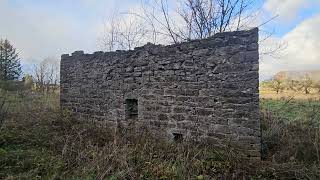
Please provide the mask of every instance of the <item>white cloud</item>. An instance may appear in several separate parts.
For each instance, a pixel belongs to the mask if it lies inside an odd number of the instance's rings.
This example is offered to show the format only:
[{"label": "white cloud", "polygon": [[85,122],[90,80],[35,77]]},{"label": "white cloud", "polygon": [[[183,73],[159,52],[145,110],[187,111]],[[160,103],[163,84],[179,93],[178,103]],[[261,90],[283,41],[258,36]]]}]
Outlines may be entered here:
[{"label": "white cloud", "polygon": [[[26,66],[47,57],[55,57],[58,59],[61,54],[66,53],[70,53],[76,50],[83,50],[89,53],[97,49],[97,40],[101,33],[105,27],[102,27],[103,21],[107,19],[104,15],[108,14],[115,5],[109,1],[112,6],[99,7],[99,10],[92,12],[98,5],[104,6],[108,1],[96,0],[81,0],[84,5],[80,11],[86,12],[84,19],[79,18],[75,13],[82,15],[79,11],[79,7],[63,13],[64,9],[57,12],[49,7],[37,6],[12,6],[8,0],[0,0],[0,20],[1,24],[0,33],[0,38],[9,38],[21,54],[22,62]],[[279,59],[263,56],[260,62],[260,74],[262,78],[268,77],[281,70],[320,69],[320,14],[308,19],[299,24],[293,29],[282,37],[278,38],[273,37],[268,39],[267,44],[273,43],[281,41],[286,41],[288,45]],[[305,6],[309,0],[269,0],[265,3],[264,8],[273,12],[277,11],[284,17],[291,17],[295,15],[299,8]],[[133,6],[127,3],[124,9],[133,9]],[[88,11],[92,17],[88,18]],[[136,8],[134,12],[139,12]],[[103,10],[108,8],[110,11]]]},{"label": "white cloud", "polygon": [[316,69],[320,69],[320,20],[320,14],[309,18],[304,21],[296,26],[296,27],[279,39],[275,38],[270,39],[271,43],[276,43],[280,41],[286,42],[287,46],[281,53],[282,54],[280,58],[274,58],[267,56],[262,56],[262,60],[260,62],[260,72],[261,78],[265,78],[271,76],[277,72],[283,70],[301,70]]},{"label": "white cloud", "polygon": [[20,53],[20,55],[23,64],[31,64],[36,63],[46,57],[54,57],[59,60],[61,54],[66,53],[70,53],[76,50],[80,50],[91,51],[96,49],[96,33],[91,25],[83,23],[80,19],[76,19],[70,12],[65,14],[55,11],[49,7],[35,6],[14,6],[7,0],[0,0],[0,20],[1,24],[0,33],[0,38],[6,38],[11,41]]},{"label": "white cloud", "polygon": [[267,0],[264,5],[263,8],[274,15],[279,15],[279,18],[283,20],[290,20],[296,17],[297,14],[300,9],[307,6],[309,4],[309,0]]}]

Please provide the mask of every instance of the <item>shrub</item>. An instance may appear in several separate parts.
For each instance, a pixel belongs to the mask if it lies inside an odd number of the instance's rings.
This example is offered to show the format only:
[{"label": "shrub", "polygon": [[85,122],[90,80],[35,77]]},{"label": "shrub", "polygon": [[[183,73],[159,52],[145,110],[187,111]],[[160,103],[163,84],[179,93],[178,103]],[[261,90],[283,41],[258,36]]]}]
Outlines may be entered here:
[{"label": "shrub", "polygon": [[8,91],[19,91],[24,89],[24,83],[21,81],[8,81],[10,80],[6,81],[0,80],[0,89]]}]

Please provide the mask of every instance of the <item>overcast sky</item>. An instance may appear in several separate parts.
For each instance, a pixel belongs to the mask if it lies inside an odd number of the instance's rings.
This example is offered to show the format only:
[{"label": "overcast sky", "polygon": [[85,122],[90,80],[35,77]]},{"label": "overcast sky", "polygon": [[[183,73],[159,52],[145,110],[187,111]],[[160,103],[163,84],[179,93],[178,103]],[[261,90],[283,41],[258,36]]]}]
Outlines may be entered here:
[{"label": "overcast sky", "polygon": [[[46,0],[0,0],[0,38],[6,38],[10,40],[18,50],[25,70],[28,71],[28,67],[32,64],[36,63],[47,57],[54,57],[59,60],[61,54],[70,53],[76,50],[84,50],[87,54],[99,50],[99,39],[102,35],[104,24],[110,14],[115,8],[121,11],[126,11],[134,8],[139,5],[140,0],[56,0],[52,1]],[[287,45],[278,57],[264,56],[260,57],[260,75],[262,80],[270,77],[275,73],[282,70],[295,70],[320,69],[320,0],[261,0],[262,11],[264,12],[263,17],[258,17],[261,22],[266,18],[278,14],[279,17],[262,28],[261,34],[265,33],[263,31],[273,32],[273,35],[264,44],[274,44],[274,42],[283,42]]]}]

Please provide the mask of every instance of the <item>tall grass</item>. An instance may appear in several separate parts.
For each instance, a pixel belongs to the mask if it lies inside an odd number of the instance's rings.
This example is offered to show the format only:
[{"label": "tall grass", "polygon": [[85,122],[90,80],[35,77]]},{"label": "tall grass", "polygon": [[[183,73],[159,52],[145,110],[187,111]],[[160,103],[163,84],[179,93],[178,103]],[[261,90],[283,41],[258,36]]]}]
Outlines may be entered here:
[{"label": "tall grass", "polygon": [[264,158],[279,163],[294,162],[298,162],[309,165],[320,165],[320,112],[320,102],[312,100],[303,101],[290,98],[282,101],[270,100],[264,100],[260,101],[261,105],[261,110],[263,150]]},{"label": "tall grass", "polygon": [[8,104],[6,94],[5,92],[1,92],[1,88],[0,91],[0,126],[1,128],[7,115],[8,108]]},{"label": "tall grass", "polygon": [[0,135],[0,179],[34,179],[38,178],[45,179],[214,179],[316,179],[320,178],[320,166],[318,158],[319,129],[315,128],[307,123],[295,121],[288,123],[274,115],[272,111],[262,108],[261,119],[263,123],[264,161],[254,162],[241,159],[229,149],[222,151],[209,146],[201,146],[194,144],[172,143],[153,138],[148,132],[132,135],[115,133],[114,129],[98,125],[91,122],[78,121],[68,112],[59,109],[57,96],[42,96],[36,95],[20,96],[12,93],[8,98],[12,101],[17,100],[11,108],[5,122],[1,128]]}]

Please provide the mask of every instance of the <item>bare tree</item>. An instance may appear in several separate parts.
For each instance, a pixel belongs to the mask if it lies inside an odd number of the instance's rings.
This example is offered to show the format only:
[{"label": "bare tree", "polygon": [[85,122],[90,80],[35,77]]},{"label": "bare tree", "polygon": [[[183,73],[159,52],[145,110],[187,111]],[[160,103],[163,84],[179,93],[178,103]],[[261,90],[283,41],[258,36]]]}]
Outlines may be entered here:
[{"label": "bare tree", "polygon": [[297,80],[292,79],[288,79],[287,81],[286,79],[286,83],[288,88],[289,89],[295,92],[299,91],[301,89],[299,85],[299,81]]},{"label": "bare tree", "polygon": [[272,87],[276,92],[277,94],[283,90],[283,81],[280,79],[274,78],[272,81]]},{"label": "bare tree", "polygon": [[119,49],[128,50],[132,49],[137,46],[139,46],[146,42],[145,41],[146,36],[148,36],[148,29],[146,26],[144,21],[140,18],[129,13],[124,13],[114,12],[111,17],[110,20],[106,24],[103,41],[103,45],[106,50],[111,51],[117,50]]},{"label": "bare tree", "polygon": [[241,22],[246,18],[243,14],[251,14],[247,12],[253,8],[248,6],[252,4],[252,2],[242,0],[180,0],[180,6],[176,10],[171,9],[167,0],[141,0],[141,7],[136,11],[132,11],[121,13],[115,11],[109,18],[105,28],[103,43],[104,48],[110,51],[118,49],[131,49],[135,47],[151,41],[154,43],[162,42],[160,43],[178,43],[184,41],[189,41],[193,39],[202,39],[213,35],[218,32],[223,32],[229,30],[238,30],[244,27],[244,23]]},{"label": "bare tree", "polygon": [[157,25],[155,26],[161,28],[155,32],[168,36],[175,43],[182,41],[188,41],[194,39],[199,39],[206,38],[215,34],[215,33],[248,28],[247,25],[250,18],[254,17],[254,12],[258,9],[255,7],[257,0],[184,0],[179,0],[179,7],[175,10],[169,10],[169,5],[167,0],[146,0],[142,2],[146,7],[143,8],[144,12],[143,16],[151,18]]},{"label": "bare tree", "polygon": [[[130,49],[144,44],[150,41],[155,44],[160,42],[163,44],[176,43],[198,39],[203,39],[221,32],[236,30],[248,29],[256,17],[260,7],[257,6],[259,0],[181,0],[177,1],[159,0],[141,0],[141,5],[138,10],[121,13],[113,13],[108,22],[105,34],[104,43],[105,49],[110,51],[118,49]],[[265,53],[275,54],[282,46],[277,46],[267,50]],[[275,16],[260,25],[264,25],[278,16]],[[171,3],[178,2],[176,6]]]},{"label": "bare tree", "polygon": [[110,21],[105,25],[107,26],[105,30],[107,32],[104,32],[103,45],[108,51],[112,51],[114,50],[116,45],[116,41],[118,29],[119,28],[117,24],[116,18],[117,18],[115,13],[113,13],[110,19]]},{"label": "bare tree", "polygon": [[249,9],[248,7],[253,3],[253,1],[235,0],[186,0],[182,2],[182,8],[177,12],[180,14],[188,28],[187,27],[187,31],[188,39],[200,39],[208,37],[218,32],[224,32],[228,30],[238,30],[242,28],[243,24],[243,13]]},{"label": "bare tree", "polygon": [[316,81],[318,82],[315,82],[313,88],[317,89],[319,94],[320,94],[320,81]]},{"label": "bare tree", "polygon": [[305,94],[309,94],[310,92],[310,90],[313,84],[313,82],[309,75],[307,73],[302,80],[301,82],[301,86],[303,89],[305,93]]},{"label": "bare tree", "polygon": [[38,64],[34,66],[33,71],[33,75],[34,81],[36,84],[36,86],[37,90],[43,93],[49,93],[51,89],[53,92],[56,88],[58,84],[59,80],[59,67],[57,61],[51,58],[46,58]]},{"label": "bare tree", "polygon": [[281,73],[278,73],[273,77],[271,87],[275,90],[277,94],[283,90],[284,88],[284,81],[286,78],[286,74],[283,72],[279,72]]}]

